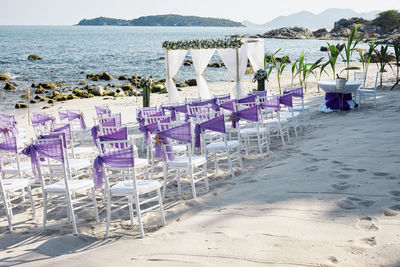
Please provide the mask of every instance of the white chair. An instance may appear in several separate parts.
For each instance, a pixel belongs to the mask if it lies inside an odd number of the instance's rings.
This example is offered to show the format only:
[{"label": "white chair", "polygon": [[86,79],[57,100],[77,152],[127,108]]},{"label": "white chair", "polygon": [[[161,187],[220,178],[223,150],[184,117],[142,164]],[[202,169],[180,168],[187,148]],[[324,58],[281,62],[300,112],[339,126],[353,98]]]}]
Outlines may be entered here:
[{"label": "white chair", "polygon": [[[233,163],[237,162],[239,165],[241,173],[243,173],[243,166],[241,154],[241,149],[240,140],[229,140],[228,142],[228,137],[225,126],[225,120],[223,115],[219,115],[209,120],[201,122],[195,126],[201,128],[201,144],[207,160],[208,162],[209,157],[214,158],[214,165],[217,174],[218,172],[219,158],[223,159],[226,155],[228,165],[231,172],[232,177],[236,177],[235,176],[233,168]],[[218,134],[212,134],[214,135],[206,134],[211,131]],[[219,131],[215,131],[217,127]],[[240,135],[237,136],[240,138]]]},{"label": "white chair", "polygon": [[[136,214],[140,231],[140,237],[144,238],[144,230],[142,220],[142,214],[150,210],[159,209],[161,217],[162,224],[166,225],[161,194],[160,189],[162,184],[155,180],[137,180],[136,175],[137,159],[134,155],[134,150],[131,141],[128,140],[124,141],[115,141],[99,142],[100,146],[114,148],[104,153],[101,149],[99,157],[111,159],[109,161],[105,160],[104,169],[104,176],[105,186],[104,190],[107,197],[107,215],[106,232],[105,237],[109,238],[109,230],[111,221],[112,205],[118,204],[128,205],[131,223],[132,227],[134,224],[133,203],[135,206]],[[110,179],[117,179],[122,180],[113,185],[111,184]],[[124,168],[117,161],[122,158],[124,159]],[[140,206],[146,204],[145,210]],[[156,203],[150,206],[149,203]],[[118,164],[112,163],[112,160]],[[118,172],[114,171],[118,168]]]},{"label": "white chair", "polygon": [[282,144],[284,146],[286,145],[285,138],[285,136],[287,136],[287,140],[289,144],[290,142],[289,123],[287,118],[281,118],[280,113],[280,96],[271,96],[273,97],[268,97],[264,99],[260,103],[260,107],[272,110],[275,114],[271,118],[267,118],[263,123],[268,127],[270,135],[271,136],[275,135],[276,137],[281,138]]},{"label": "white chair", "polygon": [[[2,137],[0,143],[0,149],[14,155],[11,156],[16,162],[3,167],[2,164],[3,158],[0,162],[1,177],[0,178],[0,203],[4,206],[8,222],[9,230],[13,232],[13,227],[12,223],[13,213],[12,209],[27,203],[26,197],[28,196],[34,219],[36,216],[35,207],[31,190],[31,181],[27,178],[23,178],[27,172],[31,173],[30,162],[26,162],[27,164],[22,165],[19,161],[19,157],[15,137]],[[6,175],[16,176],[19,178],[12,178],[6,179]],[[19,204],[14,202],[20,200]],[[4,153],[0,157],[5,157]],[[25,169],[25,166],[30,169],[30,170]]]},{"label": "white chair", "polygon": [[[207,160],[205,156],[198,156],[192,155],[192,138],[193,128],[191,123],[187,122],[175,127],[170,128],[157,134],[155,140],[155,146],[160,146],[163,159],[163,166],[164,178],[162,195],[164,200],[167,186],[171,181],[169,177],[169,171],[172,170],[176,171],[174,179],[176,179],[178,186],[178,194],[181,194],[181,182],[186,181],[190,182],[193,198],[197,197],[195,185],[199,182],[204,182],[206,191],[207,193],[209,190],[209,186],[207,174]],[[166,143],[169,139],[176,140],[187,144],[186,155],[174,155],[173,147]],[[189,176],[189,180],[184,180],[180,178]]]},{"label": "white chair", "polygon": [[[232,116],[235,114],[241,119],[237,122],[237,126],[238,135],[241,135],[239,140],[244,142],[244,146],[246,155],[249,155],[249,148],[255,146],[251,144],[256,142],[256,146],[259,150],[262,160],[264,157],[264,147],[268,148],[267,149],[267,154],[269,151],[269,144],[270,140],[268,127],[265,126],[263,117],[258,104],[254,103],[240,103],[234,105],[235,109],[235,113]],[[232,117],[230,120],[236,119]],[[246,123],[240,122],[244,120]]]},{"label": "white chair", "polygon": [[377,72],[376,75],[376,77],[373,89],[358,89],[357,94],[358,92],[359,98],[359,108],[361,108],[361,102],[365,101],[364,102],[364,105],[367,98],[373,98],[374,104],[375,109],[376,107],[376,91],[378,82],[379,72]]},{"label": "white chair", "polygon": [[302,120],[301,116],[301,112],[294,111],[293,108],[293,99],[292,94],[294,93],[289,93],[282,96],[280,96],[280,101],[282,105],[287,108],[284,110],[280,109],[280,118],[282,119],[286,119],[289,127],[293,129],[296,139],[300,133],[298,132],[302,132],[302,127],[301,120]]},{"label": "white chair", "polygon": [[3,160],[2,174],[4,178],[9,177],[9,178],[13,177],[17,177],[20,179],[30,177],[32,173],[32,170],[30,161],[26,160],[21,161],[21,157],[18,151],[18,147],[17,137],[11,136],[0,136],[0,150],[2,153]]},{"label": "white chair", "polygon": [[201,102],[202,100],[200,97],[198,98],[185,98],[185,104],[191,104],[197,102]]},{"label": "white chair", "polygon": [[[67,213],[68,221],[72,223],[74,235],[78,234],[75,215],[75,211],[82,209],[89,206],[93,206],[97,224],[99,221],[96,198],[93,179],[73,179],[70,167],[68,154],[63,143],[63,138],[61,137],[54,139],[45,139],[35,140],[31,146],[24,150],[30,157],[34,156],[47,159],[47,163],[39,164],[32,166],[37,170],[42,189],[43,199],[43,232],[46,228],[48,205],[50,202],[57,203],[65,203],[67,206]],[[49,184],[45,183],[48,177],[52,180],[58,179],[58,181]],[[78,206],[76,204],[88,198],[92,203],[86,202]],[[54,168],[57,164],[58,168]],[[35,155],[29,154],[34,153]]]}]

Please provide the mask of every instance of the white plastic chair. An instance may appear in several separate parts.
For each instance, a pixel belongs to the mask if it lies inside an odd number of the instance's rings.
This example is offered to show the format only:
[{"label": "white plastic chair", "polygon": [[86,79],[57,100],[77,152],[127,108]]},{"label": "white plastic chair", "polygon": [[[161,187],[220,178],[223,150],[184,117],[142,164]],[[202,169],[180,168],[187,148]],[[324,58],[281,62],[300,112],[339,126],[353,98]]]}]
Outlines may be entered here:
[{"label": "white plastic chair", "polygon": [[[176,179],[178,186],[178,194],[181,195],[181,183],[182,181],[181,176],[189,177],[188,183],[190,181],[193,198],[197,197],[195,185],[199,182],[203,181],[205,184],[205,189],[207,193],[209,190],[209,186],[207,174],[207,160],[205,156],[196,156],[192,154],[192,142],[187,143],[186,155],[175,155],[171,145],[171,151],[168,151],[167,146],[163,143],[167,140],[160,140],[160,136],[165,132],[161,132],[156,137],[155,143],[161,146],[163,157],[163,168],[164,178],[162,195],[164,200],[167,186],[171,181],[169,177],[169,171],[172,170],[176,171],[174,179]],[[187,135],[192,139],[193,128],[191,123],[187,122],[175,127],[170,128],[164,131],[178,131],[182,129],[185,129]],[[168,139],[176,140],[180,140],[175,137]],[[197,172],[194,171],[198,168]]]},{"label": "white plastic chair", "polygon": [[[113,141],[99,142],[100,146],[108,147],[109,149],[104,153],[100,149],[100,155],[103,156],[109,152],[132,148],[132,163],[133,167],[116,168],[112,166],[106,165],[104,167],[105,193],[107,198],[107,215],[106,232],[105,237],[109,238],[109,231],[111,220],[111,205],[118,204],[128,205],[130,218],[132,227],[134,225],[133,204],[135,205],[136,214],[140,231],[140,237],[144,238],[144,231],[142,219],[142,214],[150,210],[159,209],[161,217],[162,224],[166,225],[161,193],[160,191],[161,185],[157,180],[137,180],[136,168],[137,166],[137,159],[134,155],[134,151],[131,140],[127,140],[123,141]],[[122,180],[113,185],[111,184],[110,179],[117,179]],[[146,204],[146,208],[142,210],[141,206]],[[156,202],[156,204],[149,206],[151,202]],[[118,172],[114,171],[118,168]]]},{"label": "white plastic chair", "polygon": [[[47,163],[40,164],[37,168],[38,174],[40,179],[43,197],[43,232],[46,229],[48,204],[51,202],[56,203],[65,203],[67,206],[67,216],[70,223],[72,223],[74,235],[78,235],[78,231],[76,223],[75,211],[82,209],[89,206],[93,206],[97,223],[99,222],[98,211],[93,179],[73,179],[68,155],[64,146],[62,137],[55,139],[44,139],[36,140],[32,143],[40,148],[40,144],[50,145],[52,153],[48,154],[39,152],[38,158],[47,158]],[[78,206],[74,205],[88,198],[93,203],[86,203]],[[57,182],[46,184],[46,178],[50,177],[53,180],[58,178]],[[57,157],[63,157],[65,161],[59,161],[54,158]],[[58,166],[57,169],[53,167]]]},{"label": "white plastic chair", "polygon": [[374,87],[373,89],[358,89],[357,94],[358,92],[359,98],[359,108],[361,108],[361,102],[365,101],[364,102],[364,105],[367,98],[373,98],[374,104],[375,109],[376,107],[376,91],[378,82],[379,72],[378,73],[377,71],[376,76]]}]

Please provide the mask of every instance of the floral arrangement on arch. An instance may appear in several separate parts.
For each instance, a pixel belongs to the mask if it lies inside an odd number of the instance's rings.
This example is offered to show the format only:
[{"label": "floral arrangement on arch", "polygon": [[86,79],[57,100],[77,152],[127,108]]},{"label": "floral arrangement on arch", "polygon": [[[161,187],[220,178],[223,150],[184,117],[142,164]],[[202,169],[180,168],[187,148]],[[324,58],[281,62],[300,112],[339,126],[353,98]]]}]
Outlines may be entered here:
[{"label": "floral arrangement on arch", "polygon": [[224,39],[215,39],[193,40],[171,41],[163,41],[162,48],[166,50],[179,50],[202,49],[217,49],[236,48],[240,48],[243,44],[242,40],[235,38],[228,38]]},{"label": "floral arrangement on arch", "polygon": [[267,80],[268,82],[268,72],[262,69],[258,69],[260,70],[257,70],[254,74],[252,81],[254,82],[258,81]]}]

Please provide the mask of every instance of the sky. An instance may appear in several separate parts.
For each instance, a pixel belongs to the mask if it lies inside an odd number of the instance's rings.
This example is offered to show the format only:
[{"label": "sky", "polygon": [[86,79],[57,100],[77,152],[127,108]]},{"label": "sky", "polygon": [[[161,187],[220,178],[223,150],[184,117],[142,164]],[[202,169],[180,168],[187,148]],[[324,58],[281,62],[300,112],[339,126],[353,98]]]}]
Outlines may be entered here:
[{"label": "sky", "polygon": [[1,11],[0,16],[0,25],[71,25],[76,24],[83,18],[89,19],[101,16],[124,19],[133,19],[141,16],[167,14],[193,15],[197,16],[225,18],[240,22],[246,20],[259,24],[265,23],[281,15],[288,15],[305,10],[315,13],[320,13],[328,8],[349,8],[359,12],[367,12],[375,10],[400,9],[400,0],[381,0],[378,5],[375,0],[337,0],[333,1],[315,0],[247,0],[243,1],[231,0],[203,0],[199,1],[189,0],[0,0]]}]

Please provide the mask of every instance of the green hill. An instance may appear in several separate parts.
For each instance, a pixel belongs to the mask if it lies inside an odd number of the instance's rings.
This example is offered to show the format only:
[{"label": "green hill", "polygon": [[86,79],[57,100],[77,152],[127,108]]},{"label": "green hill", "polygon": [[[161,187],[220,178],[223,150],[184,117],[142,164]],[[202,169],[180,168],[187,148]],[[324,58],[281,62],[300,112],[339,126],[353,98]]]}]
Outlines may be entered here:
[{"label": "green hill", "polygon": [[218,18],[209,18],[193,16],[169,15],[158,15],[154,16],[145,16],[130,20],[116,19],[114,18],[100,17],[92,19],[83,19],[76,25],[81,26],[179,26],[202,27],[246,27],[242,24],[231,20]]}]

